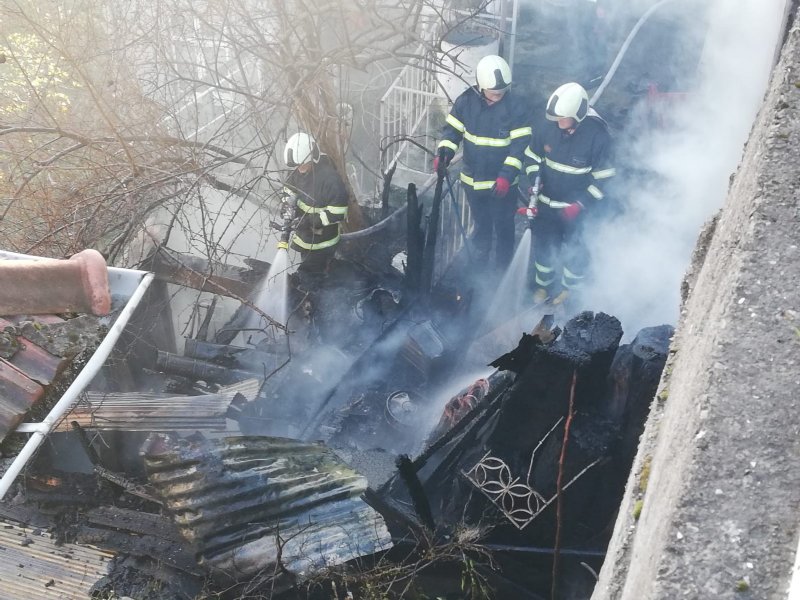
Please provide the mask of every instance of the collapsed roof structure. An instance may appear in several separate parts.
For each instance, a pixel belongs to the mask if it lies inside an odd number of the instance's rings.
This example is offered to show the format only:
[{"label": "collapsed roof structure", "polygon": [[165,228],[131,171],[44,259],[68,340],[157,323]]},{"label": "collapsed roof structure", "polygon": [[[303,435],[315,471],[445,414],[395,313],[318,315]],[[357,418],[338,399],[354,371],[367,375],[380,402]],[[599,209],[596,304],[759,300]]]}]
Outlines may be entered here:
[{"label": "collapsed roof structure", "polygon": [[[116,339],[103,359],[101,338],[85,350],[87,365],[100,363],[81,388],[54,402],[64,412],[47,418],[50,444],[19,469],[21,480],[8,485],[14,500],[0,504],[0,515],[16,528],[21,522],[38,528],[5,574],[50,584],[40,589],[59,594],[69,586],[92,544],[111,568],[84,587],[138,590],[145,579],[155,577],[162,597],[192,597],[201,589],[265,590],[288,595],[322,577],[336,577],[336,566],[347,567],[358,590],[357,563],[401,560],[392,554],[425,538],[439,545],[461,527],[473,526],[484,532],[473,541],[513,554],[524,548],[558,552],[557,538],[576,556],[591,561],[602,555],[602,545],[589,539],[602,533],[621,492],[619,473],[624,472],[667,351],[670,328],[645,332],[624,352],[617,352],[622,330],[614,318],[586,313],[570,321],[562,332],[546,319],[515,350],[495,360],[496,372],[469,385],[444,404],[434,391],[464,364],[463,340],[447,322],[460,301],[446,293],[437,305],[404,302],[384,279],[350,299],[353,312],[341,300],[353,279],[344,276],[302,292],[323,305],[336,298],[342,312],[362,324],[352,346],[362,354],[341,366],[342,353],[319,346],[300,347],[283,376],[264,377],[264,365],[275,364],[277,351],[270,341],[251,349],[187,338],[187,348],[206,356],[189,369],[181,362],[176,373],[156,348],[141,363],[140,345],[152,347],[150,305],[129,306],[151,275],[109,271]],[[68,560],[60,572],[34,560],[45,531],[61,542]],[[558,461],[568,400],[573,400],[568,462]],[[493,573],[493,586],[535,585],[528,581]],[[555,505],[566,528],[562,538],[554,536]],[[29,325],[54,340],[75,339],[71,329],[60,335]],[[82,382],[80,373],[71,373],[56,390]],[[42,427],[23,423],[9,440]],[[425,449],[412,463],[395,455]],[[363,316],[377,309],[374,330]],[[13,457],[18,446],[6,444],[3,451]],[[353,268],[342,262],[336,268],[344,273]],[[264,432],[301,438],[265,437]],[[567,500],[564,517],[560,512],[562,496]]]}]

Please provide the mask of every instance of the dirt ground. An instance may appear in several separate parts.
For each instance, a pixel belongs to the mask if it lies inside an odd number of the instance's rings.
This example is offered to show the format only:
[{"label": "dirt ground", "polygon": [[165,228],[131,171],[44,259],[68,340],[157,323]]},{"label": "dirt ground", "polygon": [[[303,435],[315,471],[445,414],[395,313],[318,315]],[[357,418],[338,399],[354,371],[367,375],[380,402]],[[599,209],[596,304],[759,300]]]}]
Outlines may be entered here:
[{"label": "dirt ground", "polygon": [[629,481],[609,552],[592,600],[719,599],[786,599],[800,533],[800,254],[800,165],[800,23],[793,23],[762,108],[729,191],[726,205],[701,235],[686,282],[680,322],[665,371]]}]

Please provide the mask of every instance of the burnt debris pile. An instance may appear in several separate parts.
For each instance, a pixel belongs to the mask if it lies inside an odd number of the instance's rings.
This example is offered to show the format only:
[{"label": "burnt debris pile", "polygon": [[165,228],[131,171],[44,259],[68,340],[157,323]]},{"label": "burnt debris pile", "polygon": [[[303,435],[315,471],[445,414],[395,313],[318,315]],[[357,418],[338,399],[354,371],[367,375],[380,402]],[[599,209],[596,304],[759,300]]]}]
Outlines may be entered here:
[{"label": "burnt debris pile", "polygon": [[[410,539],[425,530],[446,540],[465,528],[481,531],[484,544],[516,554],[527,552],[553,555],[559,546],[592,563],[602,556],[647,411],[665,362],[671,328],[666,326],[642,330],[632,345],[617,347],[623,333],[618,320],[607,315],[583,312],[565,324],[563,331],[540,326],[535,334],[524,334],[517,348],[492,362],[499,370],[487,380],[479,380],[447,404],[442,420],[429,440],[427,449],[413,460],[402,461],[398,472],[379,491],[380,498],[394,511],[389,523],[395,537]],[[528,569],[521,578],[548,579],[549,562],[537,573]]]},{"label": "burnt debris pile", "polygon": [[[208,303],[179,351],[163,334],[165,319],[151,315],[165,291],[156,287],[136,322],[92,386],[63,419],[0,509],[3,520],[37,526],[65,545],[65,554],[99,548],[91,560],[111,565],[108,575],[93,584],[98,598],[114,590],[139,598],[192,598],[219,593],[231,597],[336,598],[376,589],[389,598],[467,593],[475,597],[543,598],[557,578],[563,600],[585,598],[594,580],[582,564],[599,568],[647,412],[666,359],[672,327],[645,328],[629,345],[619,346],[623,328],[613,316],[584,312],[568,320],[542,313],[551,306],[526,308],[487,329],[484,310],[466,287],[446,280],[424,293],[409,288],[399,273],[374,272],[349,260],[334,260],[328,273],[310,275],[301,271],[289,277],[287,322],[269,325],[258,335],[245,335],[248,316],[242,309],[215,331],[211,326],[216,300]],[[205,289],[224,284],[249,295],[253,276],[221,270],[213,279],[196,278],[194,269],[169,262],[158,267],[171,278]],[[37,585],[50,580],[23,545],[13,557]],[[66,561],[62,580],[75,579],[82,564]]]}]

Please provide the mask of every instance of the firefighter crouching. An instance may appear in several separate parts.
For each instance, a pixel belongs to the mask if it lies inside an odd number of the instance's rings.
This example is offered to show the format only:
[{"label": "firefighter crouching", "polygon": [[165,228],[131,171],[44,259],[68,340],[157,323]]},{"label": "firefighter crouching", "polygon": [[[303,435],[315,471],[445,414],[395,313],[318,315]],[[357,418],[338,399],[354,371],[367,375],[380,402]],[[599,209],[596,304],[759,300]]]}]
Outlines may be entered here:
[{"label": "firefighter crouching", "polygon": [[584,88],[576,83],[568,83],[559,87],[549,98],[546,110],[546,119],[540,127],[535,126],[529,147],[525,150],[527,174],[532,181],[538,174],[542,180],[538,200],[538,214],[533,224],[534,258],[535,302],[540,303],[549,299],[554,305],[564,301],[582,285],[589,263],[589,255],[582,236],[587,214],[596,210],[605,197],[604,187],[615,174],[610,158],[611,140],[606,123],[589,106],[588,96]]},{"label": "firefighter crouching", "polygon": [[446,120],[434,165],[437,172],[440,162],[449,163],[463,139],[463,166],[459,177],[464,186],[475,226],[473,243],[479,267],[488,268],[493,235],[496,239],[495,264],[500,271],[511,262],[514,246],[514,219],[519,174],[522,168],[523,153],[531,135],[526,104],[509,90],[512,82],[511,70],[507,62],[499,56],[490,55],[482,58],[476,66],[476,85],[469,88],[457,98]]},{"label": "firefighter crouching", "polygon": [[290,242],[291,247],[301,254],[302,262],[299,268],[304,271],[322,273],[326,271],[340,241],[340,228],[347,215],[348,203],[347,189],[332,160],[320,151],[314,138],[309,134],[301,132],[290,136],[284,150],[284,163],[293,170],[284,183],[284,194],[295,199],[295,217]]}]

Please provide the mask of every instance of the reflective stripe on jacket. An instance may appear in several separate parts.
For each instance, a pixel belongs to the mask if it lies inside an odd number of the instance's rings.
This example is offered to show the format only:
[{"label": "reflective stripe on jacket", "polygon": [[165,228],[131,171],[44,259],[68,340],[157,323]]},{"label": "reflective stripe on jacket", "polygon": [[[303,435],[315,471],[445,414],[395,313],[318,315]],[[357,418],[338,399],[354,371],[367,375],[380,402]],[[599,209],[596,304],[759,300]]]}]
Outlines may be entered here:
[{"label": "reflective stripe on jacket", "polygon": [[531,134],[527,108],[511,89],[496,103],[489,105],[475,85],[460,95],[456,100],[446,120],[438,148],[454,154],[462,141],[464,162],[461,180],[475,189],[489,189],[498,177],[504,177],[511,182],[515,182],[522,167],[523,154]]},{"label": "reflective stripe on jacket", "polygon": [[525,151],[526,172],[531,180],[540,173],[543,194],[539,201],[554,208],[561,208],[570,203],[580,201],[588,208],[605,197],[604,189],[607,183],[616,173],[611,161],[611,139],[605,123],[599,117],[589,116],[581,122],[572,134],[558,128],[557,122],[545,121],[541,127],[535,128],[530,144]]}]

